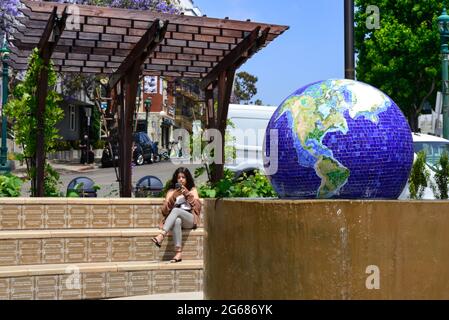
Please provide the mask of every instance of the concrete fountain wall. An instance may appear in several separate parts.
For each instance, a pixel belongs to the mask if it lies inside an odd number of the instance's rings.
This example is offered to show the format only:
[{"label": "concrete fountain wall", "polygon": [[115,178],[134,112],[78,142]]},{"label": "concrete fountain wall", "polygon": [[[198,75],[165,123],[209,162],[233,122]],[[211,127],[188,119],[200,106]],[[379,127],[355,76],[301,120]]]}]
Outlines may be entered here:
[{"label": "concrete fountain wall", "polygon": [[219,200],[205,200],[205,222],[204,293],[206,299],[449,299],[449,202],[431,201],[265,201],[231,199]]}]

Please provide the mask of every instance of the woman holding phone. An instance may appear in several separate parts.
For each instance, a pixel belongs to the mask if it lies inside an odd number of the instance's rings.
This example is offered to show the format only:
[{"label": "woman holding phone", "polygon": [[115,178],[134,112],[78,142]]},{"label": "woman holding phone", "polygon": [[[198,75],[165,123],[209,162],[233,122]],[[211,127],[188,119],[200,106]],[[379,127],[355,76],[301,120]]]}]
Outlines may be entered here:
[{"label": "woman holding phone", "polygon": [[181,167],[174,172],[170,185],[170,188],[167,194],[162,207],[162,212],[163,218],[161,222],[161,227],[162,231],[157,236],[152,239],[156,246],[160,247],[168,232],[172,230],[175,246],[175,256],[170,262],[174,263],[182,261],[182,229],[196,229],[200,221],[201,203],[191,173],[187,168]]}]

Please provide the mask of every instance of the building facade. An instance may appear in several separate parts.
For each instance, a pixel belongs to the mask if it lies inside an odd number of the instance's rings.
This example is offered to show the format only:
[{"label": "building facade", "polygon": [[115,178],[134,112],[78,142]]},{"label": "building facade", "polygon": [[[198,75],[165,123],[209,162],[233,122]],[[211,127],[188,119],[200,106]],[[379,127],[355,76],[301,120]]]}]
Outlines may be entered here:
[{"label": "building facade", "polygon": [[[186,129],[192,133],[192,123],[202,112],[198,108],[198,104],[200,93],[196,83],[193,81],[182,81],[182,87],[179,80],[150,76],[145,76],[142,81],[141,86],[142,86],[140,104],[138,108],[136,131],[146,131],[151,140],[159,143],[159,148],[170,149],[170,142],[174,142],[174,130],[180,128]],[[195,16],[202,16],[201,10],[195,6],[194,1],[190,0],[173,0],[173,2],[180,10],[184,15]]]}]

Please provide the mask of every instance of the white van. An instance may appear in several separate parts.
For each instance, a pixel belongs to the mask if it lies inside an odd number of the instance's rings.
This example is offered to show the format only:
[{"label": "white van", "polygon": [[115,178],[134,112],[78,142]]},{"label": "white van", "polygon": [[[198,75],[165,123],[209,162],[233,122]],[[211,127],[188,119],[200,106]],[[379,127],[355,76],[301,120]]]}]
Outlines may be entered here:
[{"label": "white van", "polygon": [[[430,186],[430,185],[435,183],[434,175],[438,165],[439,160],[444,151],[449,153],[449,140],[444,139],[436,136],[425,134],[417,133],[413,133],[414,156],[416,160],[417,153],[423,150],[426,151],[426,167],[430,174],[430,177],[428,183],[428,187],[424,191],[422,199],[426,199],[428,200],[435,199],[435,196]],[[400,200],[404,200],[409,199],[410,195],[408,182],[403,191],[399,197]]]},{"label": "white van", "polygon": [[231,134],[236,140],[234,144],[236,151],[236,159],[225,163],[225,167],[236,173],[236,176],[240,176],[244,172],[249,173],[257,169],[263,170],[263,153],[262,148],[265,134],[268,123],[277,107],[273,106],[243,105],[229,104],[228,118],[234,123],[235,128],[227,127]]}]

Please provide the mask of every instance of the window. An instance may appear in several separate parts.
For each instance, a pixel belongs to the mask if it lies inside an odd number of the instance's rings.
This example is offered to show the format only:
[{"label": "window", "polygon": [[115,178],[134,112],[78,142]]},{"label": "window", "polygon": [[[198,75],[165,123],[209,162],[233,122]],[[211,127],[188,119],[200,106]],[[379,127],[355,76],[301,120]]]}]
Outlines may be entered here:
[{"label": "window", "polygon": [[426,161],[428,165],[429,165],[431,169],[435,170],[439,162],[439,160],[443,152],[449,152],[449,144],[448,144],[444,142],[414,142],[414,149],[415,153],[417,153],[423,150],[426,152]]},{"label": "window", "polygon": [[70,106],[69,116],[70,118],[70,129],[71,131],[75,131],[76,129],[76,115],[75,106],[71,105]]}]

